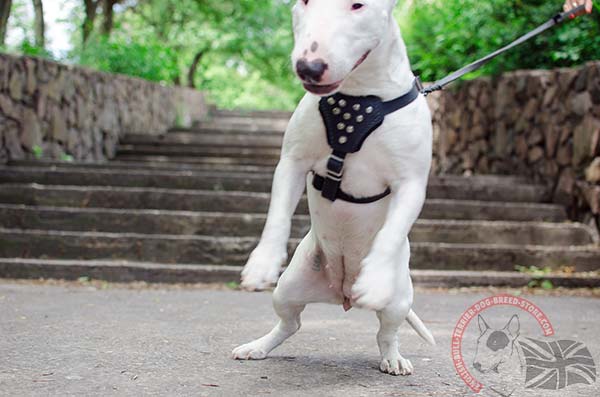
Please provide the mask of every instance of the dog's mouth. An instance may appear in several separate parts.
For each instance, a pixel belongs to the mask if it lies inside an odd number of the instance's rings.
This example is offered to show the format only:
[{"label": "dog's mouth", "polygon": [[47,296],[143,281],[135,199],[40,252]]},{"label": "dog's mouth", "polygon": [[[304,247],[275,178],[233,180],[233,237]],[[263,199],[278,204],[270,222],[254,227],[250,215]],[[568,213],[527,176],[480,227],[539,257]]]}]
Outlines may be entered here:
[{"label": "dog's mouth", "polygon": [[307,83],[303,83],[304,88],[308,91],[314,94],[323,96],[332,93],[337,90],[343,81],[344,80],[339,81],[331,84],[325,85],[311,84]]},{"label": "dog's mouth", "polygon": [[[339,80],[339,81],[329,84],[322,85],[318,84],[314,84],[303,82],[303,86],[307,91],[317,95],[324,96],[331,94],[337,90],[340,87],[344,80]],[[361,56],[361,57],[355,64],[352,69],[352,72],[361,65],[368,57],[371,51],[371,49]]]}]

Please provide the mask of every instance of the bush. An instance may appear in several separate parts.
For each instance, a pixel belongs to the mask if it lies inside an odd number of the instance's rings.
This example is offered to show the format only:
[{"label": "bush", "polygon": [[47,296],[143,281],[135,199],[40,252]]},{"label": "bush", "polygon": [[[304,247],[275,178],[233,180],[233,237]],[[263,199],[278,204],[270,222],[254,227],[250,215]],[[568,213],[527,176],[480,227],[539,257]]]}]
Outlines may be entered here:
[{"label": "bush", "polygon": [[[463,66],[501,47],[547,20],[562,9],[562,0],[434,0],[430,1],[415,1],[406,14],[399,16],[403,33],[415,72],[421,76],[424,81],[434,81]],[[592,15],[583,17],[555,28],[497,58],[480,71],[470,75],[473,77],[484,74],[496,74],[506,71],[518,69],[542,69],[573,66],[589,60],[600,59],[600,14],[595,10]]]}]

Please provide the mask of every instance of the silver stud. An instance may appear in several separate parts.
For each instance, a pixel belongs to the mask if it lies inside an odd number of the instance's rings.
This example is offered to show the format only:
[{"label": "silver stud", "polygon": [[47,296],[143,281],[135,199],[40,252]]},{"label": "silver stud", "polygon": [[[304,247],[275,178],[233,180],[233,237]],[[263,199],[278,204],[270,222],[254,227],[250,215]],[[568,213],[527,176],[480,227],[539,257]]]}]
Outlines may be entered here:
[{"label": "silver stud", "polygon": [[358,123],[362,123],[364,121],[364,117],[363,115],[359,115],[356,118],[356,120]]},{"label": "silver stud", "polygon": [[365,109],[367,110],[365,110],[367,114],[368,114],[372,113],[374,109],[372,109],[374,108],[370,106]]},{"label": "silver stud", "polygon": [[335,115],[339,115],[341,113],[341,109],[336,107],[336,109],[335,107],[332,111],[332,113]]},{"label": "silver stud", "polygon": [[348,140],[349,139],[345,136],[341,136],[338,141],[341,144],[345,144]]},{"label": "silver stud", "polygon": [[361,109],[361,105],[360,104],[357,104],[353,105],[353,110],[355,111],[359,111]]},{"label": "silver stud", "polygon": [[350,120],[351,116],[351,114],[350,113],[346,113],[343,115],[343,119],[346,120]]},{"label": "silver stud", "polygon": [[354,128],[353,126],[348,126],[346,129],[347,133],[353,133],[355,129]]},{"label": "silver stud", "polygon": [[339,106],[341,107],[345,107],[347,104],[346,100],[342,99],[339,102]]},{"label": "silver stud", "polygon": [[334,105],[335,103],[335,99],[333,97],[329,97],[331,98],[328,98],[327,103],[330,105]]},{"label": "silver stud", "polygon": [[337,126],[338,130],[342,130],[346,127],[344,123],[338,123]]}]

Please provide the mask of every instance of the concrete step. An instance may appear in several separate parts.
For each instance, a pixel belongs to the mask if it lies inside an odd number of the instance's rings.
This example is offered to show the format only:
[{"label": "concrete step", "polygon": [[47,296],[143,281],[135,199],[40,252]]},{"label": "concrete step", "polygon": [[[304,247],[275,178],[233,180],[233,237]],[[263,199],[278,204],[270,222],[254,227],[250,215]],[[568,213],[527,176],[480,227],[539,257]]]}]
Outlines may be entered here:
[{"label": "concrete step", "polygon": [[[266,220],[266,214],[243,214],[212,212],[197,212],[150,210],[129,210],[92,208],[40,207],[0,204],[0,227],[11,229],[24,229],[110,232],[148,234],[197,235],[259,237]],[[583,224],[528,222],[419,220],[412,229],[410,237],[412,242],[468,243],[473,244],[534,245],[564,246],[593,244],[597,242],[591,229]],[[306,215],[298,215],[293,219],[292,238],[302,238],[310,228],[310,218]]]},{"label": "concrete step", "polygon": [[[173,171],[117,169],[97,168],[90,172],[90,168],[58,167],[49,168],[39,167],[11,167],[0,167],[0,183],[28,183],[95,186],[152,187],[164,188],[266,192],[270,192],[272,183],[272,174],[246,173],[192,171]],[[472,179],[468,180],[431,178],[428,187],[427,197],[434,199],[468,199],[486,201],[529,202],[543,202],[549,199],[549,188],[537,185],[513,184],[509,185],[502,183],[493,184]]]},{"label": "concrete step", "polygon": [[[84,261],[13,258],[0,258],[0,277],[14,279],[52,279],[77,280],[83,277],[111,282],[130,282],[139,281],[151,283],[220,283],[237,282],[242,268],[238,266],[186,265],[163,264],[125,261],[95,260]],[[476,271],[411,270],[412,282],[417,286],[438,288],[442,287],[451,288],[486,286],[519,288],[528,286],[532,282],[540,282],[540,279],[531,275],[515,272]],[[596,273],[578,273],[574,274],[547,274],[541,279],[550,281],[554,287],[583,288],[597,288],[600,284],[600,276]]]},{"label": "concrete step", "polygon": [[[84,207],[127,209],[151,209],[168,210],[247,213],[267,213],[270,196],[268,193],[194,190],[182,190],[151,188],[43,185],[32,184],[4,184],[0,190],[0,203],[49,206]],[[531,221],[561,222],[566,220],[566,213],[562,206],[549,204],[514,203],[438,199],[427,199],[420,218],[427,219]],[[308,213],[306,199],[302,199],[297,213],[304,214]]]},{"label": "concrete step", "polygon": [[42,167],[47,169],[54,168],[68,169],[75,168],[85,168],[94,173],[96,169],[120,171],[124,169],[131,170],[146,170],[153,171],[157,170],[164,171],[196,171],[219,172],[248,173],[259,173],[274,174],[275,166],[258,166],[222,164],[191,164],[171,162],[143,162],[119,161],[84,163],[64,162],[48,160],[12,160],[8,165],[14,167]]},{"label": "concrete step", "polygon": [[217,147],[222,146],[250,147],[261,148],[281,148],[283,140],[283,135],[265,135],[238,133],[224,134],[220,132],[209,131],[205,133],[175,132],[170,132],[166,134],[154,136],[129,134],[124,137],[120,142],[125,145],[151,145],[172,146],[189,145]]},{"label": "concrete step", "polygon": [[266,158],[275,159],[279,159],[280,155],[280,148],[274,148],[237,146],[209,146],[183,145],[163,145],[141,144],[130,145],[126,144],[122,144],[117,147],[117,153],[120,155],[129,155],[133,154],[144,155],[157,155],[179,157],[188,157],[192,156],[207,157],[223,157],[253,159],[255,158],[260,159]]},{"label": "concrete step", "polygon": [[[274,174],[275,167],[237,166],[233,165],[221,166],[217,166],[209,164],[199,165],[180,163],[175,162],[169,163],[161,163],[157,164],[150,162],[139,162],[141,163],[112,161],[108,162],[96,162],[84,163],[66,162],[51,160],[12,160],[7,165],[16,167],[71,168],[106,169],[113,170],[126,169],[155,170],[208,171],[224,171],[238,173],[259,173]],[[521,185],[532,184],[526,177],[501,175],[475,175],[468,177],[453,175],[439,175],[432,177],[442,182],[462,182],[469,183],[473,182],[481,184],[502,184],[505,186],[517,184]]]},{"label": "concrete step", "polygon": [[260,118],[272,120],[280,120],[278,119],[289,120],[293,113],[288,111],[270,110],[255,110],[235,109],[231,110],[223,109],[215,109],[210,112],[210,116],[213,118]]},{"label": "concrete step", "polygon": [[217,130],[227,133],[233,131],[237,131],[249,133],[277,133],[281,134],[286,130],[289,120],[284,118],[275,119],[260,117],[247,117],[243,116],[239,117],[233,116],[228,117],[216,117],[201,121],[195,124],[192,129],[207,130]]},{"label": "concrete step", "polygon": [[162,164],[175,164],[179,166],[185,164],[197,166],[211,166],[215,168],[219,168],[225,166],[233,166],[238,167],[243,166],[262,167],[266,166],[274,168],[278,162],[278,158],[273,157],[261,158],[237,157],[218,157],[178,156],[172,156],[150,155],[134,153],[118,153],[114,159],[120,162],[126,162]]},{"label": "concrete step", "polygon": [[[252,249],[256,246],[258,239],[254,238],[172,235],[154,235],[123,233],[77,232],[9,229],[0,229],[0,257],[9,258],[19,257],[26,258],[86,260],[95,259],[109,259],[180,264],[192,263],[216,265],[243,265]],[[546,267],[557,269],[567,265],[574,267],[576,271],[600,271],[600,251],[597,246],[541,246],[429,243],[411,243],[411,269],[463,270],[482,270],[513,271],[516,265]],[[289,245],[290,258],[299,240],[292,240]]]}]

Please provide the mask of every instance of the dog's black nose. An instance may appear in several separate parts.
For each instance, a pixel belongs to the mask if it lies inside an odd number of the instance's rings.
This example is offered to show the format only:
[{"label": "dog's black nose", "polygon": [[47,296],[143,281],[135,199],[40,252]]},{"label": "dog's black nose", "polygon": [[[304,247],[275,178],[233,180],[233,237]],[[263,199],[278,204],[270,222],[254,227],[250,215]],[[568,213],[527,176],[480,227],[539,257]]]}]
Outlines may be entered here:
[{"label": "dog's black nose", "polygon": [[328,66],[323,60],[319,59],[314,60],[310,62],[303,58],[298,60],[296,66],[296,70],[299,78],[307,82],[314,83],[320,82]]}]

